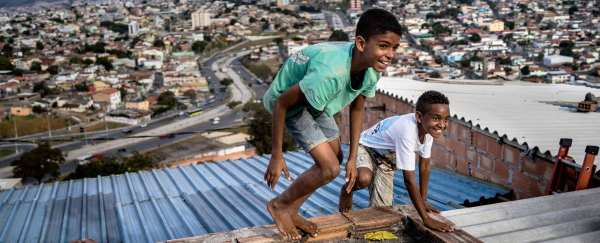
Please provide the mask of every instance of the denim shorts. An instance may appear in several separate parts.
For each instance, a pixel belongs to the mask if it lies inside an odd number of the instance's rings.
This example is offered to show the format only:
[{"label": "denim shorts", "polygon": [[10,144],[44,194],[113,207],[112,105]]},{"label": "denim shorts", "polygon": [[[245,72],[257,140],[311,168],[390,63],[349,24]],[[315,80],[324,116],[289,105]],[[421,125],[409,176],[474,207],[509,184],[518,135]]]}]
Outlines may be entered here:
[{"label": "denim shorts", "polygon": [[335,140],[339,137],[339,130],[334,118],[328,116],[322,112],[317,111],[310,107],[301,109],[300,111],[286,118],[285,122],[288,133],[292,136],[296,143],[305,151],[309,153],[314,148],[318,145]]}]

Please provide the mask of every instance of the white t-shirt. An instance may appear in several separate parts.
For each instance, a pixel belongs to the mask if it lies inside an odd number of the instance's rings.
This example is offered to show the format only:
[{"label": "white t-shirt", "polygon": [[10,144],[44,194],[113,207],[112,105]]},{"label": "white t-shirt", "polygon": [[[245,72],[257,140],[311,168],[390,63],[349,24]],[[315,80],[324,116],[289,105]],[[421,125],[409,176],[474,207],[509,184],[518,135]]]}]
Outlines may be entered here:
[{"label": "white t-shirt", "polygon": [[418,128],[415,113],[410,113],[405,115],[389,117],[379,122],[370,128],[362,132],[359,143],[364,146],[379,149],[395,150],[396,154],[396,168],[400,170],[415,170],[416,158],[416,153],[423,158],[430,158],[433,138],[430,134],[426,134],[422,145],[418,137]]}]

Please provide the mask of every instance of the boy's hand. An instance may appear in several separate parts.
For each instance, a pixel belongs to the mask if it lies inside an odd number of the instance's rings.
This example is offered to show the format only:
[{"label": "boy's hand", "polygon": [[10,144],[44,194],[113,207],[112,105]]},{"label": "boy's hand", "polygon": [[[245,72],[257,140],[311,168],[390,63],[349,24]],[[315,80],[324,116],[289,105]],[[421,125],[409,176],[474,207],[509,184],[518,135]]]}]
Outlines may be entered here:
[{"label": "boy's hand", "polygon": [[424,225],[428,228],[432,229],[433,230],[444,232],[453,232],[454,230],[454,226],[455,225],[450,222],[446,223],[435,219],[430,217],[426,217],[423,221]]},{"label": "boy's hand", "polygon": [[282,157],[280,157],[272,156],[264,176],[264,178],[271,190],[275,190],[274,189],[279,179],[282,169],[283,171],[285,176],[288,180],[292,180],[290,175],[286,164]]},{"label": "boy's hand", "polygon": [[349,159],[346,165],[346,174],[345,178],[346,186],[346,193],[351,193],[355,183],[356,177],[356,164],[354,160]]}]

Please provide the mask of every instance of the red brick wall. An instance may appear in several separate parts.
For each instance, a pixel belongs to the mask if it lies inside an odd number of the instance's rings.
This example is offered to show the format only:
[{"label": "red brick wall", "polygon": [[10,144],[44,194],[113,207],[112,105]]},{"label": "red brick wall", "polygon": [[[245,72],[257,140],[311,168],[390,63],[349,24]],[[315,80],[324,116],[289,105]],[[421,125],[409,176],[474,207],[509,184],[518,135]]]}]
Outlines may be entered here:
[{"label": "red brick wall", "polygon": [[[513,189],[517,198],[525,198],[543,195],[548,181],[552,173],[553,165],[548,158],[541,156],[531,156],[526,152],[527,148],[479,128],[457,118],[452,118],[444,138],[437,140],[432,150],[432,162],[434,166],[502,185]],[[367,99],[363,130],[371,126],[381,119],[389,116],[414,112],[414,105],[408,101],[378,92],[375,98]],[[340,127],[342,134],[342,141],[349,144],[349,118],[348,107],[342,112],[342,123]],[[385,104],[385,111],[379,111],[383,104]]]}]

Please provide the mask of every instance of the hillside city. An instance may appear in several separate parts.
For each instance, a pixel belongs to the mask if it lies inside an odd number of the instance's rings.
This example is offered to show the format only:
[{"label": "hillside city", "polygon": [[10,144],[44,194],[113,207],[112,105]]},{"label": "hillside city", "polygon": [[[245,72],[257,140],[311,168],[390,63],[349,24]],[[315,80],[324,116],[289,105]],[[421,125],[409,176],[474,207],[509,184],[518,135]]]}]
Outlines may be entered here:
[{"label": "hillside city", "polygon": [[[354,27],[361,13],[368,8],[383,8],[395,14],[404,28],[404,34],[393,62],[383,75],[387,77],[408,77],[414,80],[437,82],[489,83],[519,80],[532,83],[563,84],[600,88],[600,7],[598,1],[480,1],[474,0],[438,1],[356,1],[338,0],[316,1],[267,0],[253,1],[153,1],[108,0],[60,2],[2,8],[0,19],[0,153],[3,178],[24,178],[24,184],[112,174],[211,159],[222,155],[245,152],[253,148],[259,153],[269,153],[259,143],[255,132],[265,132],[250,124],[261,120],[253,116],[266,116],[259,102],[282,62],[290,55],[311,44],[327,41],[345,41],[354,39]],[[598,103],[592,94],[570,102],[555,101],[558,105],[574,108],[582,101]],[[47,166],[34,162],[39,156],[53,158]]]}]

